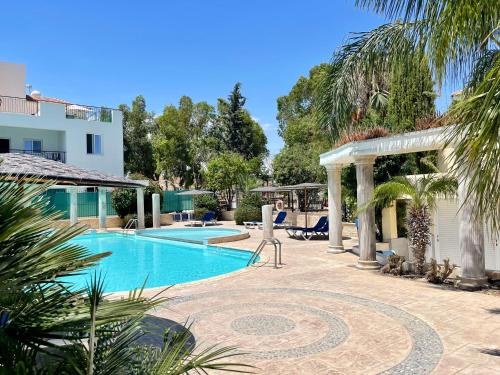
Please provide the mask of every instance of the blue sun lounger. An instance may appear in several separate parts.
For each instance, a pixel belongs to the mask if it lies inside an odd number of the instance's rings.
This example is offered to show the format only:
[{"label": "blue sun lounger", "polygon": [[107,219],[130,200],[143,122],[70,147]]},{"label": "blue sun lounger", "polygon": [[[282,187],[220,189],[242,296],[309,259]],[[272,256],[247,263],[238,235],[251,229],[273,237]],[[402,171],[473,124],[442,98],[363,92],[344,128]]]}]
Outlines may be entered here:
[{"label": "blue sun lounger", "polygon": [[294,226],[287,228],[286,229],[288,235],[292,238],[299,238],[299,236],[303,238],[305,238],[302,233],[311,233],[320,232],[325,225],[327,224],[327,220],[328,220],[327,216],[321,216],[318,221],[314,226],[310,228],[306,227]]}]

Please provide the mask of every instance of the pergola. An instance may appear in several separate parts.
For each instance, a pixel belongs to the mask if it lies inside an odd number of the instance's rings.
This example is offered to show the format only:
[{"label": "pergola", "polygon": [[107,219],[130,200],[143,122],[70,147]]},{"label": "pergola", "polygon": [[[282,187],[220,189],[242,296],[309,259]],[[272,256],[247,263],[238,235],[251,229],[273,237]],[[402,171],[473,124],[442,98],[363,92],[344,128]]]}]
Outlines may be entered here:
[{"label": "pergola", "polygon": [[70,221],[72,225],[78,223],[77,208],[77,187],[98,187],[98,206],[99,228],[106,229],[106,218],[107,214],[106,209],[106,188],[135,188],[137,191],[137,208],[138,224],[139,228],[144,228],[144,185],[136,181],[121,177],[111,175],[96,171],[84,169],[71,165],[33,155],[20,153],[6,153],[0,155],[0,175],[9,177],[15,181],[21,178],[28,181],[31,179],[36,183],[42,183],[48,181],[55,181],[57,186],[66,186],[70,191]]},{"label": "pergola", "polygon": [[[438,150],[441,162],[451,159],[453,152],[453,144],[446,145],[445,138],[445,128],[435,128],[426,130],[400,134],[392,136],[348,143],[329,152],[320,155],[320,164],[326,167],[328,178],[329,233],[329,252],[336,253],[345,251],[342,242],[341,179],[341,172],[343,167],[350,164],[355,164],[356,168],[357,188],[357,201],[358,207],[363,207],[372,199],[374,191],[373,169],[376,158],[380,156],[411,153]],[[464,288],[482,286],[486,282],[483,226],[481,222],[473,217],[472,212],[471,200],[467,198],[467,188],[470,178],[464,172],[459,181],[458,202],[461,208],[459,214],[459,245],[462,262],[462,274],[459,282]],[[363,211],[358,215],[359,223],[359,253],[358,268],[372,270],[380,267],[376,260],[375,211],[371,208]]]}]

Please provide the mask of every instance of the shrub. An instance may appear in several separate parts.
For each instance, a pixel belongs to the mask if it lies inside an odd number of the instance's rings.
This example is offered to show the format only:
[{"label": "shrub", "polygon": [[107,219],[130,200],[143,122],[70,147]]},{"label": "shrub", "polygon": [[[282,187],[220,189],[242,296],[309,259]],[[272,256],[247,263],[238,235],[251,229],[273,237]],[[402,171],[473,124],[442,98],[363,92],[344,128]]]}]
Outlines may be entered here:
[{"label": "shrub", "polygon": [[[118,216],[122,218],[129,214],[137,214],[137,197],[135,189],[130,189],[120,188],[113,191],[111,195],[112,205],[116,211]],[[156,193],[160,194],[160,208],[163,196],[162,190],[158,183],[150,180],[149,185],[144,190],[144,207],[145,213],[152,213],[152,194]]]},{"label": "shrub", "polygon": [[118,189],[115,189],[111,194],[112,205],[116,212],[119,217],[123,219],[129,214],[135,214],[137,210],[136,199],[136,191],[133,189],[127,189],[122,188]]},{"label": "shrub", "polygon": [[259,194],[246,194],[241,201],[239,206],[235,212],[235,218],[236,224],[241,225],[246,221],[262,221],[262,206],[264,202],[262,198]]},{"label": "shrub", "polygon": [[240,205],[235,212],[234,219],[235,217],[236,224],[241,225],[244,223],[242,222],[251,221],[261,221],[262,219],[262,214],[261,207],[241,206]]},{"label": "shrub", "polygon": [[145,213],[145,226],[146,228],[150,228],[153,227],[153,217],[151,213],[147,213],[146,215]]},{"label": "shrub", "polygon": [[[216,197],[212,195],[201,195],[194,197],[195,216],[198,220],[198,213],[202,212],[201,217],[206,211],[211,211],[215,212],[217,217],[220,217],[220,211],[219,203]],[[206,209],[203,213],[201,209]]]}]

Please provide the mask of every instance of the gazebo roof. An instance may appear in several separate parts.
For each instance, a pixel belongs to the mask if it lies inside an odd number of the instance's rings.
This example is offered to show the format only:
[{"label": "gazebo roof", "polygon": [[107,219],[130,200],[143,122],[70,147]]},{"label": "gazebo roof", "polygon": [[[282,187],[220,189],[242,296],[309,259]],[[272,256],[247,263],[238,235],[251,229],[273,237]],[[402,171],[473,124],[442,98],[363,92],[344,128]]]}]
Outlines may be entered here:
[{"label": "gazebo roof", "polygon": [[356,158],[372,156],[379,156],[411,153],[434,150],[442,148],[445,144],[445,128],[440,127],[419,131],[409,132],[386,137],[376,138],[360,141],[347,143],[333,150],[320,155],[320,164],[324,166],[331,165],[345,165],[354,163]]},{"label": "gazebo roof", "polygon": [[139,187],[145,187],[142,183],[125,178],[103,173],[98,171],[90,170],[33,155],[20,153],[6,153],[0,155],[0,175],[17,177],[32,178],[36,179],[37,181],[52,180],[56,181],[58,185],[85,186],[120,187],[134,188]]}]

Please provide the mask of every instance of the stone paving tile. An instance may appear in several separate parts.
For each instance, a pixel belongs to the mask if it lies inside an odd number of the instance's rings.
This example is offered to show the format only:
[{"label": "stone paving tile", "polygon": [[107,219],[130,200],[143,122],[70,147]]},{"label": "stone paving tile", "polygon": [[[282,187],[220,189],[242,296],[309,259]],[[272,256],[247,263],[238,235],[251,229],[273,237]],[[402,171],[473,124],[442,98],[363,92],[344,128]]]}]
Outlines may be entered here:
[{"label": "stone paving tile", "polygon": [[[245,347],[271,352],[276,349],[291,350],[321,338],[327,325],[317,314],[315,320],[307,309],[318,309],[340,321],[347,327],[348,336],[335,346],[317,346],[314,352],[293,352],[291,357],[273,359],[242,357],[259,368],[259,374],[367,374],[386,373],[485,374],[500,373],[500,357],[483,353],[484,349],[493,350],[500,349],[500,314],[493,314],[491,310],[500,308],[500,297],[481,293],[471,293],[438,287],[421,280],[409,280],[381,275],[377,272],[363,271],[354,268],[358,257],[349,253],[335,255],[327,253],[327,241],[297,241],[287,238],[284,232],[279,230],[274,233],[283,243],[283,259],[286,264],[277,270],[269,264],[198,282],[173,286],[167,293],[180,298],[180,303],[157,309],[154,314],[181,321],[189,317],[196,319],[193,330],[197,339],[205,345],[220,343],[227,345],[238,343]],[[251,250],[255,249],[260,241],[261,231],[253,230],[249,239],[226,245]],[[252,332],[268,329],[267,335],[253,335],[235,331],[231,324],[240,318]],[[284,319],[291,319],[295,325],[291,330],[280,334],[274,333],[291,328]],[[270,246],[264,250],[263,259],[270,259],[272,255]],[[247,317],[261,314],[277,317],[258,319]],[[303,310],[293,310],[288,305],[303,306]],[[347,240],[344,244],[348,248],[353,241]],[[240,305],[230,309],[223,306]],[[277,326],[269,328],[274,321]],[[273,303],[283,305],[271,307]],[[152,295],[155,291],[145,291]]]}]

